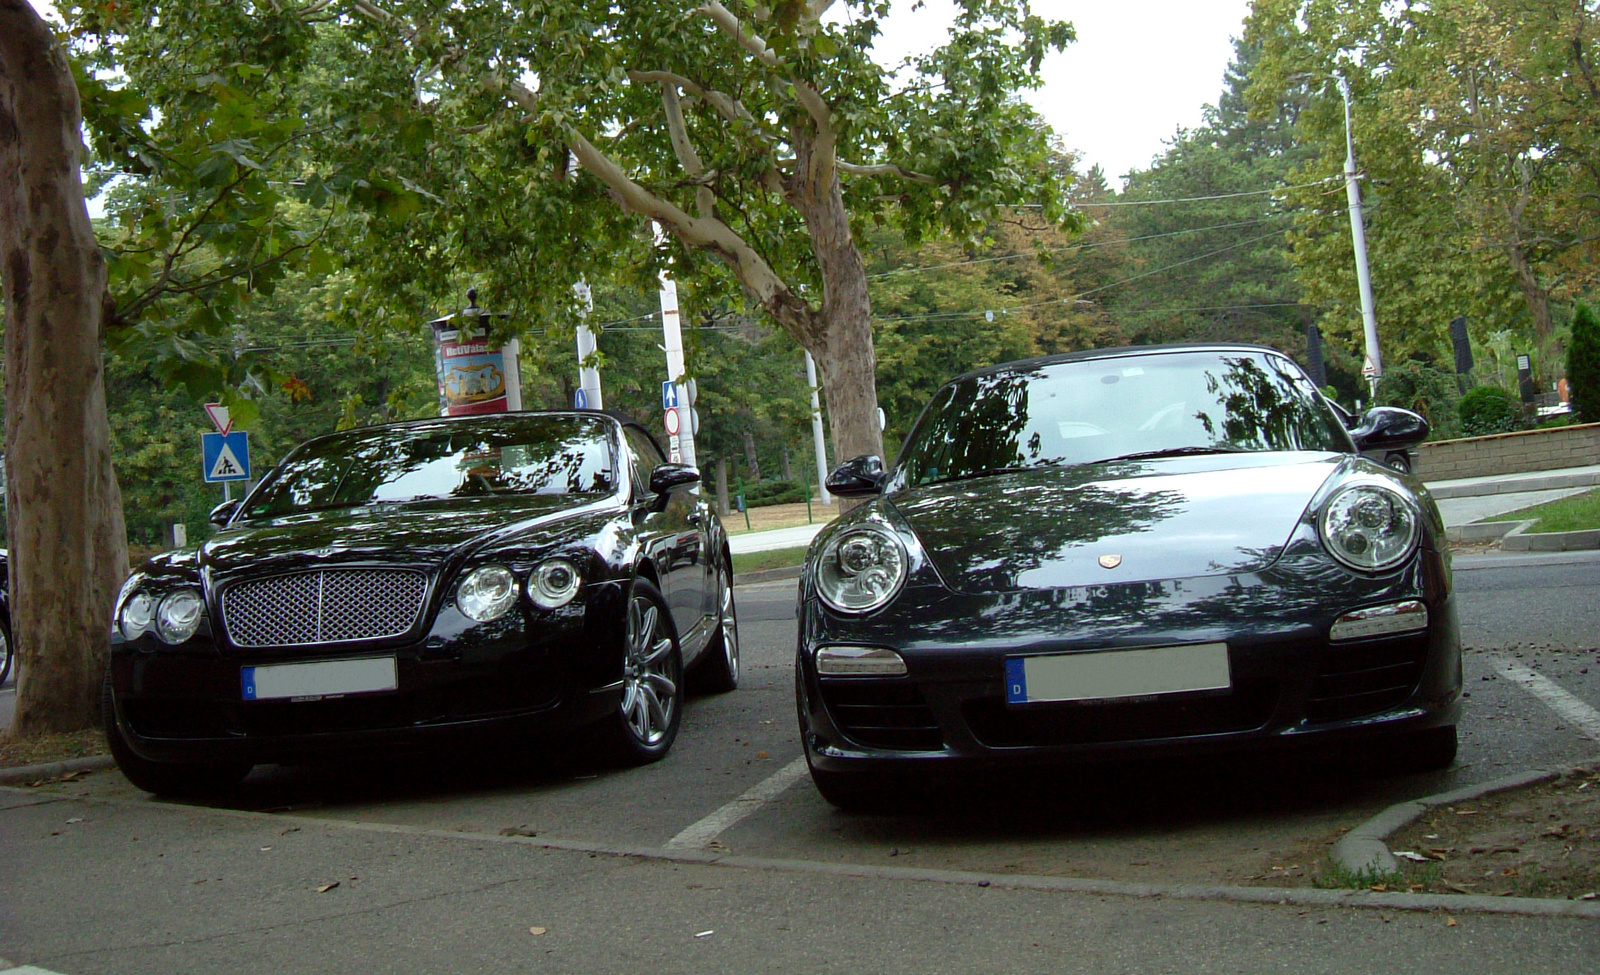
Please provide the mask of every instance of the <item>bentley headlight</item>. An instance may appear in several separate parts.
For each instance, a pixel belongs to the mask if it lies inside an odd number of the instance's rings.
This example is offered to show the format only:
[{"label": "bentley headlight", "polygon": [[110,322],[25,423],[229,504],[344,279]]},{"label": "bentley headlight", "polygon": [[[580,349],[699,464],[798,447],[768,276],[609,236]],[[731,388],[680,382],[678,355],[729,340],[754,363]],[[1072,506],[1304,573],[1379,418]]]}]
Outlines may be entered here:
[{"label": "bentley headlight", "polygon": [[155,617],[156,601],[148,592],[136,589],[122,602],[118,622],[123,639],[133,641],[149,629]]},{"label": "bentley headlight", "polygon": [[1357,571],[1376,572],[1393,568],[1405,560],[1417,544],[1419,516],[1414,504],[1394,489],[1375,483],[1360,483],[1338,490],[1324,506],[1319,522],[1319,530],[1325,547],[1339,562]]},{"label": "bentley headlight", "polygon": [[181,644],[191,638],[197,630],[204,613],[204,603],[199,593],[192,589],[185,588],[172,591],[161,600],[155,614],[155,626],[158,637],[169,645]]},{"label": "bentley headlight", "polygon": [[576,566],[566,559],[555,558],[545,561],[536,567],[529,579],[529,594],[534,604],[543,609],[555,609],[570,603],[578,592],[582,582],[580,573]]},{"label": "bentley headlight", "polygon": [[864,613],[882,607],[896,595],[908,574],[908,557],[902,541],[888,530],[873,525],[863,525],[839,531],[824,545],[817,565],[816,580],[820,597],[830,608],[847,613]]},{"label": "bentley headlight", "polygon": [[456,602],[463,614],[477,622],[488,622],[505,615],[513,606],[517,597],[517,582],[512,572],[504,566],[488,565],[473,570],[462,579],[456,594]]}]

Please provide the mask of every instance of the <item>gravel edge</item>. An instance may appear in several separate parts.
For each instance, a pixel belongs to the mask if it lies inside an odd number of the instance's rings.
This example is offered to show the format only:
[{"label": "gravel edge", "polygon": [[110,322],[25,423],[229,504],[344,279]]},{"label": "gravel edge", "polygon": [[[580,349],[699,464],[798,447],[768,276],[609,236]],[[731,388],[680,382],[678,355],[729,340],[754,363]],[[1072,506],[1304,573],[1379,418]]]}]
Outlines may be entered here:
[{"label": "gravel edge", "polygon": [[110,755],[99,755],[7,768],[0,768],[0,785],[12,785],[57,777],[74,771],[91,771],[109,769],[115,767],[115,760]]}]

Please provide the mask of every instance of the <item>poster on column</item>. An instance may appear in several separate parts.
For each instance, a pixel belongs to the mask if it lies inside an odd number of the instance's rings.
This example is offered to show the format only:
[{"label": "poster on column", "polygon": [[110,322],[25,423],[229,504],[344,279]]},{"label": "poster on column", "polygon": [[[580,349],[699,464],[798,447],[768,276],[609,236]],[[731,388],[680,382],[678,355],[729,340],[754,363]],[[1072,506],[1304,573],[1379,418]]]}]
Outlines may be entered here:
[{"label": "poster on column", "polygon": [[439,387],[441,415],[452,415],[503,412],[509,408],[507,393],[508,370],[505,351],[491,344],[487,336],[462,329],[443,328],[436,330],[436,364]]}]

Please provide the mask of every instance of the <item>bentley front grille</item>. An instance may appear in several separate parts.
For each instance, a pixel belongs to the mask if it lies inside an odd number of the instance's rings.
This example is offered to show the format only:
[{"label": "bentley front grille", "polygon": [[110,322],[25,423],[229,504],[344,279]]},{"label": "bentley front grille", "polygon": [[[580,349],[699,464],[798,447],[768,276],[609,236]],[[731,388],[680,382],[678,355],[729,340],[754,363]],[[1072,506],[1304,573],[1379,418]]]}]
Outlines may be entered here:
[{"label": "bentley front grille", "polygon": [[422,610],[428,581],[423,573],[407,570],[351,568],[315,571],[241,583],[223,592],[222,614],[229,640],[240,648],[298,646],[383,639],[403,635],[414,626]]}]

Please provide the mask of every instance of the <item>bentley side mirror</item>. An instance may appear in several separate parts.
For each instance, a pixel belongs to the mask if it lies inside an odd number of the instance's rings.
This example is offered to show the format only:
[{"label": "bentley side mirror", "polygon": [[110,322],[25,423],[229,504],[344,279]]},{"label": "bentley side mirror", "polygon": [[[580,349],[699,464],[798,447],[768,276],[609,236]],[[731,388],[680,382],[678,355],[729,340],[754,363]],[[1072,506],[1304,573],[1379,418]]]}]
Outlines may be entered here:
[{"label": "bentley side mirror", "polygon": [[226,526],[231,517],[236,513],[241,503],[241,499],[232,499],[219,504],[209,512],[208,519],[210,523],[220,528]]},{"label": "bentley side mirror", "polygon": [[845,462],[834,469],[825,480],[826,488],[832,494],[842,497],[863,497],[881,494],[887,478],[882,459],[876,455],[861,455]]},{"label": "bentley side mirror", "polygon": [[701,478],[698,469],[686,465],[666,463],[655,468],[649,479],[649,490],[654,494],[663,495],[681,486],[698,483]]},{"label": "bentley side mirror", "polygon": [[1413,411],[1392,407],[1373,407],[1362,416],[1359,424],[1348,432],[1359,450],[1403,450],[1412,448],[1426,440],[1430,430],[1427,420]]}]

